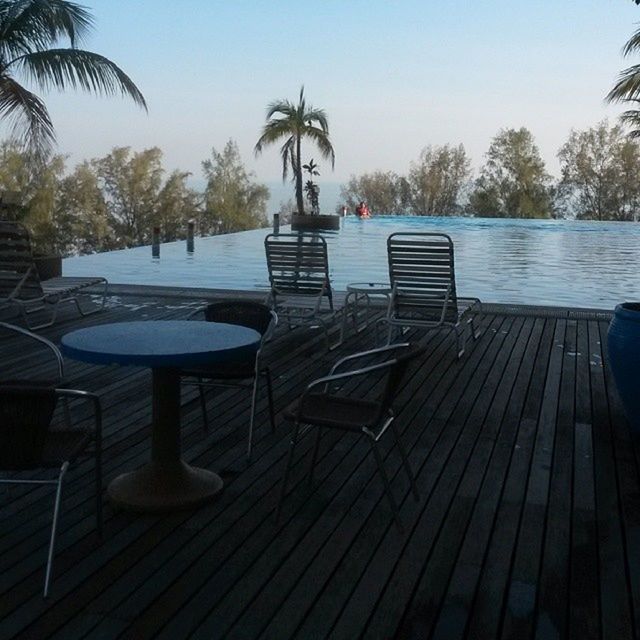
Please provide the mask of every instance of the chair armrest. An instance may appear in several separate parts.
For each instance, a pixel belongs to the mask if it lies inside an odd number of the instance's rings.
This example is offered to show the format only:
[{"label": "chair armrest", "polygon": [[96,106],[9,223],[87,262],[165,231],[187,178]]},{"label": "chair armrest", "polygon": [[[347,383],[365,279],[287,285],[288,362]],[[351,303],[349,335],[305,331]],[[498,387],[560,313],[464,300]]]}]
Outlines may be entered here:
[{"label": "chair armrest", "polygon": [[95,426],[95,435],[96,447],[100,447],[102,440],[102,407],[98,395],[87,391],[62,388],[56,388],[55,390],[56,396],[87,401],[93,405],[94,420]]},{"label": "chair armrest", "polygon": [[411,343],[397,343],[395,344],[389,345],[361,352],[344,357],[336,362],[331,369],[329,375],[333,375],[344,364],[365,357],[382,353],[390,352],[402,348],[408,348]]},{"label": "chair armrest", "polygon": [[325,393],[331,383],[345,380],[369,374],[370,373],[388,368],[395,364],[396,360],[392,359],[373,365],[359,369],[352,370],[337,374],[330,375],[319,378],[308,384],[300,399],[298,408],[297,419],[299,420],[301,415],[305,400],[312,390],[324,384]]},{"label": "chair armrest", "polygon": [[31,331],[22,328],[15,325],[3,322],[0,322],[0,327],[13,332],[17,333],[34,340],[46,346],[53,354],[57,362],[58,374],[60,382],[64,377],[64,361],[61,353],[57,346],[47,339]]}]

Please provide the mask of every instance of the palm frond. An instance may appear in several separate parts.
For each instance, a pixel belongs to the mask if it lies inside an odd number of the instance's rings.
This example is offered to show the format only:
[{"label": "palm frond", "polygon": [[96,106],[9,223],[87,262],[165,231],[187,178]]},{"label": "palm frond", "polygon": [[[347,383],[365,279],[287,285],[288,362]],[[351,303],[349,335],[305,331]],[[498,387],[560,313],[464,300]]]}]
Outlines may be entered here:
[{"label": "palm frond", "polygon": [[303,134],[313,142],[314,142],[320,151],[322,157],[331,160],[332,168],[335,166],[335,153],[326,132],[316,127],[311,126],[307,126]]},{"label": "palm frond", "polygon": [[605,99],[609,102],[616,102],[637,99],[640,95],[640,65],[634,65],[622,71],[617,81]]},{"label": "palm frond", "polygon": [[622,50],[622,55],[625,57],[636,51],[640,49],[640,29],[637,30],[625,44]]},{"label": "palm frond", "polygon": [[0,77],[0,119],[7,118],[12,126],[12,137],[25,149],[31,151],[36,158],[41,158],[47,155],[55,141],[55,133],[49,114],[43,101],[37,96],[27,90],[11,78],[7,77]]},{"label": "palm frond", "polygon": [[295,139],[291,136],[283,145],[281,148],[280,153],[282,159],[283,167],[283,182],[287,180],[289,164],[295,171],[295,155],[294,151],[295,147]]},{"label": "palm frond", "polygon": [[277,100],[272,102],[267,106],[266,115],[266,119],[268,120],[278,114],[285,118],[290,118],[295,116],[296,108],[293,104],[286,100]]},{"label": "palm frond", "polygon": [[93,19],[85,7],[66,0],[0,0],[0,41],[6,50],[13,53],[12,57],[21,53],[43,50],[53,45],[62,38],[68,38],[71,47],[76,47],[93,28]]},{"label": "palm frond", "polygon": [[265,124],[261,135],[254,148],[255,155],[259,155],[265,146],[278,142],[281,138],[291,136],[292,130],[289,121],[284,119],[278,119],[274,120],[271,120]]},{"label": "palm frond", "polygon": [[131,97],[137,105],[147,110],[146,102],[142,94],[130,78],[115,64],[103,56],[87,51],[75,49],[51,49],[51,50],[26,54],[14,60],[10,66],[16,66],[43,89],[55,88],[63,90],[69,87],[95,93],[99,95],[112,95],[119,94]]},{"label": "palm frond", "polygon": [[328,118],[325,111],[322,109],[314,109],[312,108],[305,113],[305,122],[317,123],[325,134],[328,133],[329,129]]}]

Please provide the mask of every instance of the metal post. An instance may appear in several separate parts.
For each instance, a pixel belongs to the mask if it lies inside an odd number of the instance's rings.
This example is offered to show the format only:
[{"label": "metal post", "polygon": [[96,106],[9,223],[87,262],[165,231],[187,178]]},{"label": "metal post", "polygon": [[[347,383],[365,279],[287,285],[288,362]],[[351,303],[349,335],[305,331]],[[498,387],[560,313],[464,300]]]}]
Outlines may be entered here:
[{"label": "metal post", "polygon": [[280,226],[280,215],[279,213],[275,213],[273,217],[273,231],[275,235],[279,234]]},{"label": "metal post", "polygon": [[160,228],[156,226],[157,227],[153,227],[152,236],[152,257],[156,258],[160,258]]},{"label": "metal post", "polygon": [[193,221],[189,221],[187,225],[187,253],[194,253],[194,229],[195,225]]}]

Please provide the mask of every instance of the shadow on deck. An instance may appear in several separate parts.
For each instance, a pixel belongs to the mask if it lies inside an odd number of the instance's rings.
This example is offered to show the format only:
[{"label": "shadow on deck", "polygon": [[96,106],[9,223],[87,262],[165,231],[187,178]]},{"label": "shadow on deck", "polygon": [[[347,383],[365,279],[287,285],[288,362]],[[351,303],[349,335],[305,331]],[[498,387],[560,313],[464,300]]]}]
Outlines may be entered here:
[{"label": "shadow on deck", "polygon": [[[227,389],[210,398],[211,433],[204,435],[196,393],[184,390],[182,440],[185,459],[221,474],[226,486],[216,501],[195,511],[156,517],[128,514],[105,505],[105,535],[101,542],[94,530],[91,462],[78,464],[66,483],[51,598],[44,602],[41,594],[52,502],[50,489],[21,487],[0,493],[0,637],[41,638],[219,638],[373,638],[406,637],[425,638],[632,637],[640,631],[640,496],[638,439],[631,436],[614,392],[605,357],[607,317],[493,308],[485,317],[480,338],[458,362],[451,335],[430,333],[427,352],[401,392],[398,423],[422,497],[414,502],[391,437],[381,444],[406,530],[401,534],[395,526],[367,444],[348,434],[328,433],[323,437],[315,484],[308,486],[305,477],[312,440],[308,435],[300,442],[281,522],[276,527],[273,516],[290,427],[279,419],[276,434],[270,432],[265,398],[259,404],[253,464],[247,467],[244,456],[250,404],[247,392]],[[68,360],[65,367],[68,386],[99,392],[105,412],[105,480],[143,463],[149,457],[150,373],[143,369],[94,366]],[[319,335],[284,333],[271,345],[277,413],[341,355],[374,346],[372,333],[351,334],[339,350],[326,354]],[[54,341],[75,327],[120,320],[182,318],[199,305],[196,300],[123,296],[111,299],[107,312],[81,320],[69,317],[44,333]],[[4,340],[0,345],[3,368],[33,373],[39,368],[38,356]],[[378,379],[354,381],[354,394],[375,391]]]}]

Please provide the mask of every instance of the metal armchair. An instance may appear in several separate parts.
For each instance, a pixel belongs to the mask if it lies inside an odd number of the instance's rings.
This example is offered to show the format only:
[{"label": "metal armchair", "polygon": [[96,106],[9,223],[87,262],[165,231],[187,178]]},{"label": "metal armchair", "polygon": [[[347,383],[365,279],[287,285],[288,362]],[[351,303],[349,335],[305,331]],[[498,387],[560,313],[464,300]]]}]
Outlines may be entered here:
[{"label": "metal armchair", "polygon": [[[51,578],[57,528],[61,502],[63,481],[70,466],[93,444],[93,455],[95,459],[96,505],[97,529],[102,536],[102,474],[101,457],[102,435],[102,412],[98,397],[94,394],[78,390],[50,388],[25,384],[0,384],[0,472],[32,471],[58,469],[57,478],[25,479],[18,477],[0,477],[0,484],[47,484],[56,486],[53,517],[44,584],[44,598],[48,596]],[[59,398],[89,402],[93,408],[94,428],[80,427],[51,428],[56,405]]]},{"label": "metal armchair", "polygon": [[[318,454],[322,427],[357,433],[365,436],[371,446],[397,526],[402,530],[398,507],[391,491],[389,480],[383,465],[378,442],[390,426],[401,457],[403,466],[409,478],[414,498],[419,499],[418,490],[394,422],[395,416],[393,401],[404,378],[408,365],[424,352],[423,347],[409,343],[400,343],[351,355],[339,360],[332,368],[329,375],[315,380],[308,385],[301,397],[286,408],[284,415],[294,426],[281,487],[281,491],[276,511],[276,520],[279,520],[295,446],[303,428],[316,428],[315,440],[310,467],[309,478],[311,483]],[[331,388],[338,383],[376,372],[386,374],[386,381],[382,393],[374,400],[347,397],[336,392]],[[355,362],[362,359],[375,361],[361,368],[351,368]]]},{"label": "metal armchair", "polygon": [[209,430],[206,404],[205,389],[219,387],[239,387],[252,389],[252,396],[247,451],[247,459],[251,461],[253,435],[256,406],[260,379],[263,375],[266,380],[271,428],[275,432],[275,423],[271,371],[263,355],[263,348],[273,334],[278,321],[277,314],[264,304],[243,300],[233,300],[213,303],[192,313],[190,317],[195,317],[199,314],[203,314],[206,321],[238,325],[254,329],[263,336],[256,355],[248,359],[215,365],[215,367],[182,370],[182,384],[198,386],[205,431]]}]

